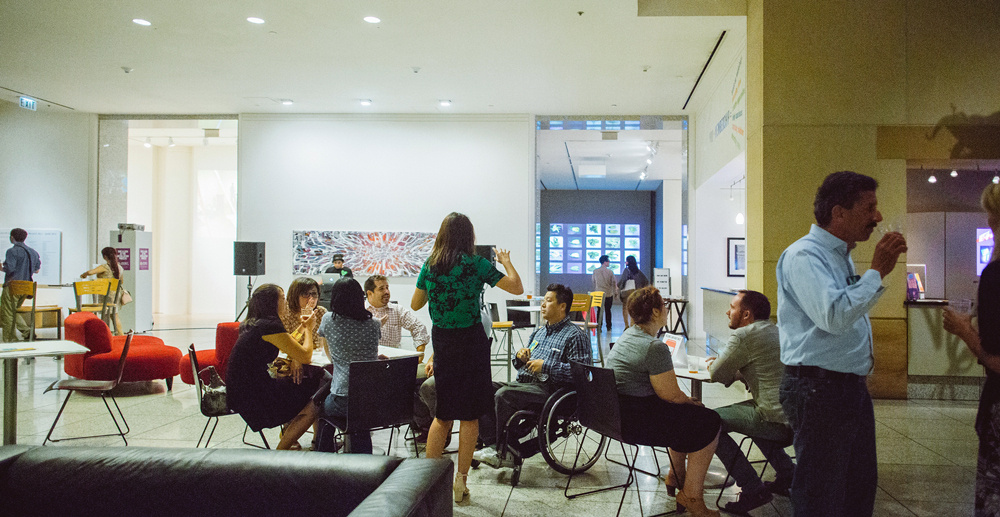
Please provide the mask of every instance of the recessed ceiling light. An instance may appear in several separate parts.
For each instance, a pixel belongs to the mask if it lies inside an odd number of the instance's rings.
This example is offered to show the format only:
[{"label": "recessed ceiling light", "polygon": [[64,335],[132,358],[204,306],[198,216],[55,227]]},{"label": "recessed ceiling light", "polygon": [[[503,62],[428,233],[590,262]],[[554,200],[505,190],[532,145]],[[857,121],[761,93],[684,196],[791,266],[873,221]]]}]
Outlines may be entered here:
[{"label": "recessed ceiling light", "polygon": [[958,176],[958,174],[957,170],[952,170],[950,174],[951,178],[952,176],[953,178]]},{"label": "recessed ceiling light", "polygon": [[251,23],[256,24],[264,24],[265,22],[266,21],[261,18],[257,17],[248,17],[246,20]]},{"label": "recessed ceiling light", "polygon": [[360,99],[359,102],[362,106],[368,106],[372,105],[372,100],[368,99]]},{"label": "recessed ceiling light", "polygon": [[380,18],[373,16],[367,16],[362,19],[365,21],[372,24],[380,23]]},{"label": "recessed ceiling light", "polygon": [[446,107],[451,106],[452,102],[449,100],[445,100],[443,99],[439,101],[439,105],[443,107]]},{"label": "recessed ceiling light", "polygon": [[288,106],[293,105],[293,100],[289,99],[283,99],[280,101],[282,105]]},{"label": "recessed ceiling light", "polygon": [[138,18],[134,18],[136,19],[132,19],[133,23],[143,26],[151,26],[151,22],[148,21],[144,19]]}]

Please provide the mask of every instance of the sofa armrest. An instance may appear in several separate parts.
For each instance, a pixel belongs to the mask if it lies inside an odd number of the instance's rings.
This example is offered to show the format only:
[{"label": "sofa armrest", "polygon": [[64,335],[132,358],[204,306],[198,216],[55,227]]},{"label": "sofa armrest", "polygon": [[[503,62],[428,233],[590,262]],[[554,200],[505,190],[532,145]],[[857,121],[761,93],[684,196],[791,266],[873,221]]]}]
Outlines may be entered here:
[{"label": "sofa armrest", "polygon": [[418,517],[450,517],[453,513],[452,491],[453,475],[453,462],[449,459],[423,459],[416,458],[403,461],[382,483],[379,487],[366,498],[350,513],[350,517],[384,517],[395,516]]}]

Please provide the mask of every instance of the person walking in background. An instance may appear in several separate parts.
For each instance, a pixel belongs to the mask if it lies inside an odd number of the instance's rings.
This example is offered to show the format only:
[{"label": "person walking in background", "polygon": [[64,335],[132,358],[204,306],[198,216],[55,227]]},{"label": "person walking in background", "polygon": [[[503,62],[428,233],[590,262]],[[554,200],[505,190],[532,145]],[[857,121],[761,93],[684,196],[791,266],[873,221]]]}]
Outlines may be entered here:
[{"label": "person walking in background", "polygon": [[[989,263],[982,272],[978,287],[978,330],[972,326],[971,315],[957,313],[947,308],[944,311],[944,329],[962,339],[986,370],[986,381],[982,390],[975,426],[980,441],[978,455],[975,494],[975,517],[1000,516],[1000,259],[995,247]],[[995,236],[1000,234],[1000,185],[991,184],[982,192],[981,203],[988,215],[988,224]]]},{"label": "person walking in background", "polygon": [[[102,257],[105,261],[105,264],[101,264],[94,268],[81,274],[79,278],[84,279],[91,275],[95,275],[97,279],[108,279],[113,278],[121,282],[122,268],[118,262],[116,248],[106,247],[101,250]],[[118,311],[113,311],[114,325],[114,335],[122,335],[123,333]],[[124,286],[121,286],[122,297],[108,302],[115,303],[121,306],[125,291]]]},{"label": "person walking in background", "polygon": [[627,300],[633,291],[646,287],[649,283],[647,278],[638,267],[635,257],[631,255],[626,257],[626,267],[620,276],[617,285],[622,303],[623,320],[625,324],[626,329],[631,326],[627,304]]},{"label": "person walking in background", "polygon": [[779,393],[780,401],[793,430],[797,463],[790,492],[795,515],[812,517],[873,515],[877,484],[877,469],[874,410],[865,380],[873,367],[873,337],[868,313],[884,292],[883,279],[894,270],[899,256],[908,249],[903,235],[888,231],[875,247],[870,270],[858,276],[850,253],[858,242],[867,241],[882,218],[877,206],[875,179],[848,170],[829,174],[818,189],[814,202],[815,223],[807,234],[788,247],[780,257],[776,269],[781,358],[785,371]]},{"label": "person walking in background", "polygon": [[592,277],[593,284],[595,291],[604,291],[604,307],[606,328],[610,331],[612,327],[611,314],[614,297],[618,294],[618,287],[616,283],[614,272],[609,268],[610,264],[610,259],[608,255],[602,255],[599,259],[600,267],[593,272]]},{"label": "person walking in background", "polygon": [[478,435],[478,418],[489,410],[493,403],[490,361],[490,343],[482,323],[479,300],[485,284],[498,287],[512,294],[523,294],[522,282],[510,259],[510,251],[495,249],[497,260],[504,267],[506,274],[500,273],[489,260],[476,255],[474,227],[467,216],[454,212],[445,217],[440,227],[430,256],[420,271],[411,303],[412,310],[416,311],[428,304],[432,323],[431,337],[434,344],[434,374],[436,378],[437,408],[427,441],[426,454],[428,458],[440,457],[454,420],[460,420],[459,447],[456,478],[453,488],[455,501],[459,502],[469,494],[466,481]]},{"label": "person walking in background", "polygon": [[9,290],[8,283],[13,280],[32,281],[33,275],[40,271],[41,261],[38,252],[24,244],[28,234],[24,229],[16,228],[10,231],[10,241],[13,245],[6,252],[5,259],[0,268],[5,272],[5,277],[2,292],[0,292],[0,326],[2,330],[3,341],[8,342],[17,341],[15,326],[21,331],[26,340],[30,331],[28,325],[17,316],[16,311],[24,301],[25,297],[21,296],[15,297]]}]

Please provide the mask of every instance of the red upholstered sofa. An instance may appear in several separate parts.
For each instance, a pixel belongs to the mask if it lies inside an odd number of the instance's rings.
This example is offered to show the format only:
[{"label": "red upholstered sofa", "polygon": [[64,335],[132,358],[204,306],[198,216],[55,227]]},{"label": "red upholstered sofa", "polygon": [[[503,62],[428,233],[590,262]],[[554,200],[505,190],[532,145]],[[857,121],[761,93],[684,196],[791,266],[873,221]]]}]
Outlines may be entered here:
[{"label": "red upholstered sofa", "polygon": [[[238,337],[239,327],[239,322],[224,322],[217,325],[215,344],[215,349],[196,350],[196,355],[199,367],[203,369],[213,365],[225,381],[228,358]],[[178,365],[181,380],[188,384],[194,384],[194,380],[192,375],[190,361],[188,354],[184,354]]]},{"label": "red upholstered sofa", "polygon": [[[66,318],[64,325],[66,338],[87,347],[90,351],[84,354],[69,355],[65,356],[64,369],[67,374],[77,378],[89,380],[114,380],[118,373],[117,368],[126,336],[113,336],[106,323],[94,314],[89,312],[77,312]],[[182,354],[179,349],[165,345],[161,339],[151,336],[134,336],[129,351],[123,373],[122,382],[146,381],[160,379],[165,379],[168,389],[172,388],[173,377],[178,374],[178,360]]]}]

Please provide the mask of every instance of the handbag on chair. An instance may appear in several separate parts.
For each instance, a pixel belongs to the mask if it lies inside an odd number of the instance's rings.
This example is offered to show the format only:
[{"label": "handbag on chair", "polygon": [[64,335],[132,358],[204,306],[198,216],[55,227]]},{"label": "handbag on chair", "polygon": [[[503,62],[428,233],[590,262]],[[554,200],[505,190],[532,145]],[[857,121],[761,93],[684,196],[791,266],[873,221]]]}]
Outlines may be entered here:
[{"label": "handbag on chair", "polygon": [[228,413],[226,387],[223,380],[216,370],[214,366],[209,366],[199,373],[207,372],[209,379],[209,384],[204,387],[204,391],[201,402],[201,411],[205,416],[223,415]]}]

